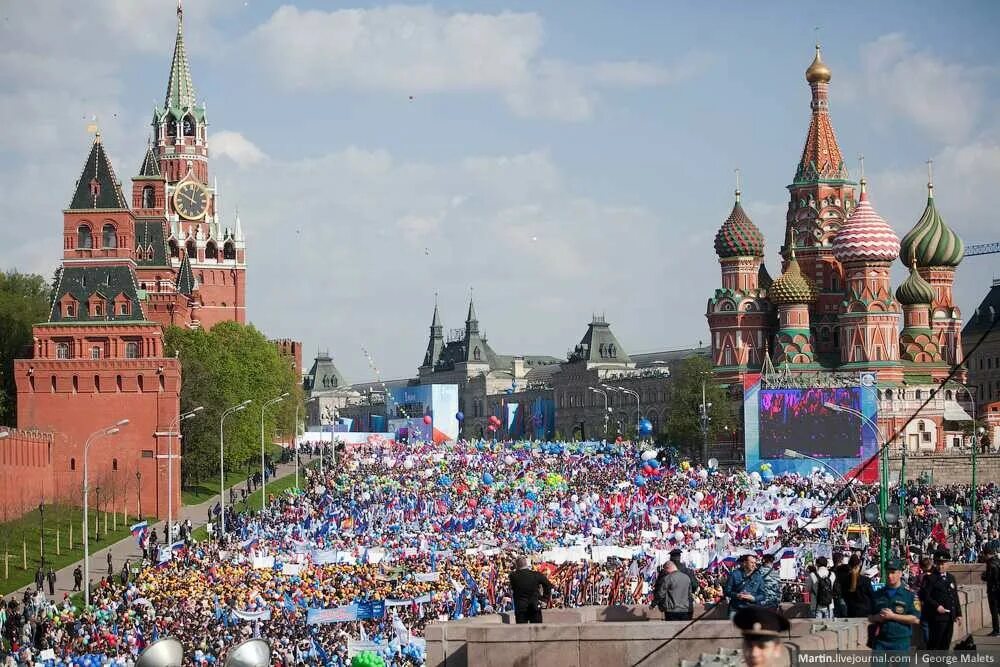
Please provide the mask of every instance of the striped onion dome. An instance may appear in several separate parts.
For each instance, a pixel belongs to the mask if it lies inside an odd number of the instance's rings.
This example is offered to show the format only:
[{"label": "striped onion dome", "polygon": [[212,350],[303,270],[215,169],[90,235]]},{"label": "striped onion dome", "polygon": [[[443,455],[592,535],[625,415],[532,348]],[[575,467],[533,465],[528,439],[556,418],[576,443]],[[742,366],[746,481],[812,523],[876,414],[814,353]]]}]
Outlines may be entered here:
[{"label": "striped onion dome", "polygon": [[745,212],[740,203],[739,191],[737,190],[735,203],[729,216],[716,234],[714,245],[718,257],[722,259],[736,257],[762,257],[764,252],[764,237],[760,231]]},{"label": "striped onion dome", "polygon": [[931,304],[936,296],[935,290],[925,279],[921,277],[917,271],[917,262],[911,262],[910,273],[908,277],[896,290],[896,299],[903,305],[927,305]]},{"label": "striped onion dome", "polygon": [[815,302],[818,295],[817,289],[813,283],[807,276],[803,275],[795,256],[794,245],[790,250],[789,262],[783,274],[776,279],[771,285],[768,292],[771,301],[777,305],[784,304],[806,304]]},{"label": "striped onion dome", "polygon": [[833,249],[836,259],[841,262],[858,261],[880,261],[891,262],[899,256],[900,242],[896,234],[888,224],[874,209],[869,202],[864,179],[861,180],[861,193],[858,204],[845,223],[837,232],[833,244]]},{"label": "striped onion dome", "polygon": [[918,264],[925,267],[957,267],[964,257],[964,244],[960,237],[946,225],[936,208],[933,195],[933,186],[929,184],[927,205],[919,221],[904,237],[901,243],[901,253],[903,257],[915,257]]}]

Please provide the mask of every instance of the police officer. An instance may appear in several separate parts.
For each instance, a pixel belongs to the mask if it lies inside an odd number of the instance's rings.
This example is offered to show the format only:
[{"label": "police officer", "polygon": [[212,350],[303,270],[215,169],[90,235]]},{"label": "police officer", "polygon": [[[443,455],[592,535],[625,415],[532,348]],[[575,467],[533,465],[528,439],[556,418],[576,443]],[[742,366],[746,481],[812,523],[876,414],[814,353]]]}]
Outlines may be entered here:
[{"label": "police officer", "polygon": [[928,621],[928,633],[927,650],[950,650],[955,621],[962,617],[956,579],[946,570],[951,560],[950,553],[942,548],[935,553],[935,568],[925,589],[923,604],[927,606],[926,613]]},{"label": "police officer", "polygon": [[874,651],[909,651],[911,646],[912,628],[920,624],[919,612],[914,594],[902,585],[903,563],[899,560],[890,560],[887,565],[887,585],[875,593],[872,604],[874,612],[869,618],[869,622],[876,626],[873,647]]},{"label": "police officer", "polygon": [[788,656],[781,638],[782,634],[787,633],[790,626],[787,619],[775,611],[757,606],[749,606],[738,610],[733,617],[733,622],[741,631],[743,638],[743,657],[747,667],[772,667],[788,664]]}]

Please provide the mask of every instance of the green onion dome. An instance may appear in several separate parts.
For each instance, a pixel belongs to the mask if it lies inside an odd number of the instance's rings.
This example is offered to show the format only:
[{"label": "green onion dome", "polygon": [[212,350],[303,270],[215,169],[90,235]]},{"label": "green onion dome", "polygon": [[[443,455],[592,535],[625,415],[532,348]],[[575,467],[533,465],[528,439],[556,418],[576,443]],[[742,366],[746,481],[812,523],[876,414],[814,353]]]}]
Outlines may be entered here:
[{"label": "green onion dome", "polygon": [[815,302],[818,296],[816,288],[813,283],[807,276],[803,275],[795,257],[793,245],[790,250],[790,256],[788,266],[782,275],[773,282],[768,291],[771,301],[776,304],[806,304]]},{"label": "green onion dome", "polygon": [[748,257],[762,257],[764,250],[764,238],[762,234],[743,209],[739,200],[738,190],[736,200],[729,216],[716,234],[714,244],[716,252],[719,258]]},{"label": "green onion dome", "polygon": [[930,305],[936,296],[935,290],[925,279],[921,277],[917,271],[917,265],[915,261],[911,261],[911,266],[909,276],[896,290],[896,299],[903,305]]},{"label": "green onion dome", "polygon": [[914,227],[901,241],[901,257],[914,257],[919,266],[928,267],[957,267],[964,257],[964,244],[960,237],[946,225],[936,208],[933,195],[933,186],[929,184],[927,204],[922,216]]}]

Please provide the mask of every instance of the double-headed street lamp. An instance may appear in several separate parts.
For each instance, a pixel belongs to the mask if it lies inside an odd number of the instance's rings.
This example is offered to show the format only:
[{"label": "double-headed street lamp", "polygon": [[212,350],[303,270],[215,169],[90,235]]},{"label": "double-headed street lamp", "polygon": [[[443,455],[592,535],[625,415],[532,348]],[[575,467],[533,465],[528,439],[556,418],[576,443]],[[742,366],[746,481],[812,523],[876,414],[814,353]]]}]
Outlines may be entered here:
[{"label": "double-headed street lamp", "polygon": [[227,416],[243,411],[252,403],[252,399],[248,399],[241,403],[224,410],[220,418],[220,523],[220,539],[225,533],[225,486],[224,463],[224,422]]},{"label": "double-headed street lamp", "polygon": [[976,411],[976,398],[971,389],[964,383],[954,380],[950,381],[961,387],[968,395],[971,401],[973,430],[971,461],[972,466],[971,489],[971,520],[974,527],[976,519],[978,495],[977,490],[977,452],[979,444],[979,440],[977,436]]},{"label": "double-headed street lamp", "polygon": [[84,552],[84,603],[85,607],[89,606],[90,596],[89,586],[90,582],[89,537],[88,512],[89,492],[89,477],[88,456],[90,446],[99,438],[103,436],[110,436],[119,433],[121,428],[129,423],[129,419],[122,419],[113,425],[99,430],[90,435],[85,442],[83,461],[83,530]]},{"label": "double-headed street lamp", "polygon": [[266,508],[266,481],[265,458],[265,443],[264,422],[265,412],[269,406],[279,403],[289,396],[288,391],[281,395],[266,402],[262,405],[261,412],[261,495],[262,499],[261,512]]},{"label": "double-headed street lamp", "polygon": [[604,402],[604,437],[606,440],[608,433],[608,416],[609,412],[607,392],[592,386],[587,388],[593,392],[602,395]]},{"label": "double-headed street lamp", "polygon": [[880,542],[879,546],[880,568],[881,581],[886,582],[889,539],[889,532],[886,518],[888,509],[889,463],[888,441],[882,430],[875,421],[860,411],[850,407],[840,405],[830,402],[825,402],[824,407],[836,412],[842,412],[858,417],[865,424],[872,428],[878,439],[880,481],[879,498]]},{"label": "double-headed street lamp", "polygon": [[[298,438],[299,430],[299,423],[298,416],[300,403],[296,402],[295,411],[295,432],[294,441],[295,473],[295,486],[297,491],[299,487],[299,443]],[[315,396],[307,399],[302,404],[303,406],[319,399]]]},{"label": "double-headed street lamp", "polygon": [[[175,431],[179,431],[181,422],[191,419],[204,409],[203,406],[197,406],[188,412],[179,415],[173,420],[168,433],[168,452],[167,456],[168,466],[168,507],[166,531],[167,535],[166,539],[168,545],[173,542],[172,533],[173,526],[172,507],[172,474],[174,457],[172,444]],[[181,434],[176,433],[179,439]]]},{"label": "double-headed street lamp", "polygon": [[636,411],[637,409],[636,418],[636,438],[638,439],[641,417],[640,397],[639,392],[622,387],[615,388],[621,393],[632,396],[636,399]]}]

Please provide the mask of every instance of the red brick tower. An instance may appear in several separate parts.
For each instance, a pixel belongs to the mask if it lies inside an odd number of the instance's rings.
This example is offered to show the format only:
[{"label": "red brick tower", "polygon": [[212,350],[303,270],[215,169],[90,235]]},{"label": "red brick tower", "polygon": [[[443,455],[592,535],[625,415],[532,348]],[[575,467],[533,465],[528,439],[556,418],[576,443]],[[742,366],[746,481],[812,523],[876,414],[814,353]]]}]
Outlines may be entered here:
[{"label": "red brick tower", "polygon": [[[205,106],[197,101],[183,39],[183,10],[178,4],[176,40],[164,105],[155,111],[152,124],[154,133],[153,150],[163,182],[164,190],[157,212],[165,218],[169,264],[179,271],[184,258],[188,259],[199,298],[192,300],[191,323],[208,328],[221,321],[246,322],[245,297],[246,273],[244,236],[237,212],[231,225],[224,224],[220,216],[217,188],[209,184],[207,121]],[[141,201],[143,195],[133,192],[133,199]],[[152,204],[158,202],[154,188]],[[143,193],[150,184],[143,181]]]},{"label": "red brick tower", "polygon": [[[130,420],[118,435],[95,442],[89,453],[90,488],[103,488],[102,505],[134,513],[139,499],[145,515],[162,514],[167,503],[166,464],[167,434],[179,408],[180,364],[176,359],[163,357],[161,327],[147,317],[136,273],[137,221],[126,203],[98,133],[91,149],[69,206],[64,212],[64,259],[54,287],[52,308],[47,322],[35,325],[32,359],[16,360],[14,367],[18,391],[18,426],[23,430],[52,433],[51,463],[53,487],[71,503],[82,486],[85,442],[89,435],[122,419]],[[174,460],[174,504],[179,507],[179,464]]]},{"label": "red brick tower", "polygon": [[[818,288],[817,300],[811,306],[810,319],[818,354],[836,352],[836,323],[839,306],[843,298],[844,279],[839,265],[833,255],[831,242],[855,206],[854,183],[850,181],[829,115],[829,94],[830,70],[822,60],[820,48],[817,44],[814,60],[806,71],[806,79],[811,89],[811,117],[806,139],[793,182],[788,187],[790,198],[786,219],[786,226],[794,230],[797,244],[796,256],[803,275],[809,278]],[[782,253],[787,264],[788,248],[783,246]]]}]

